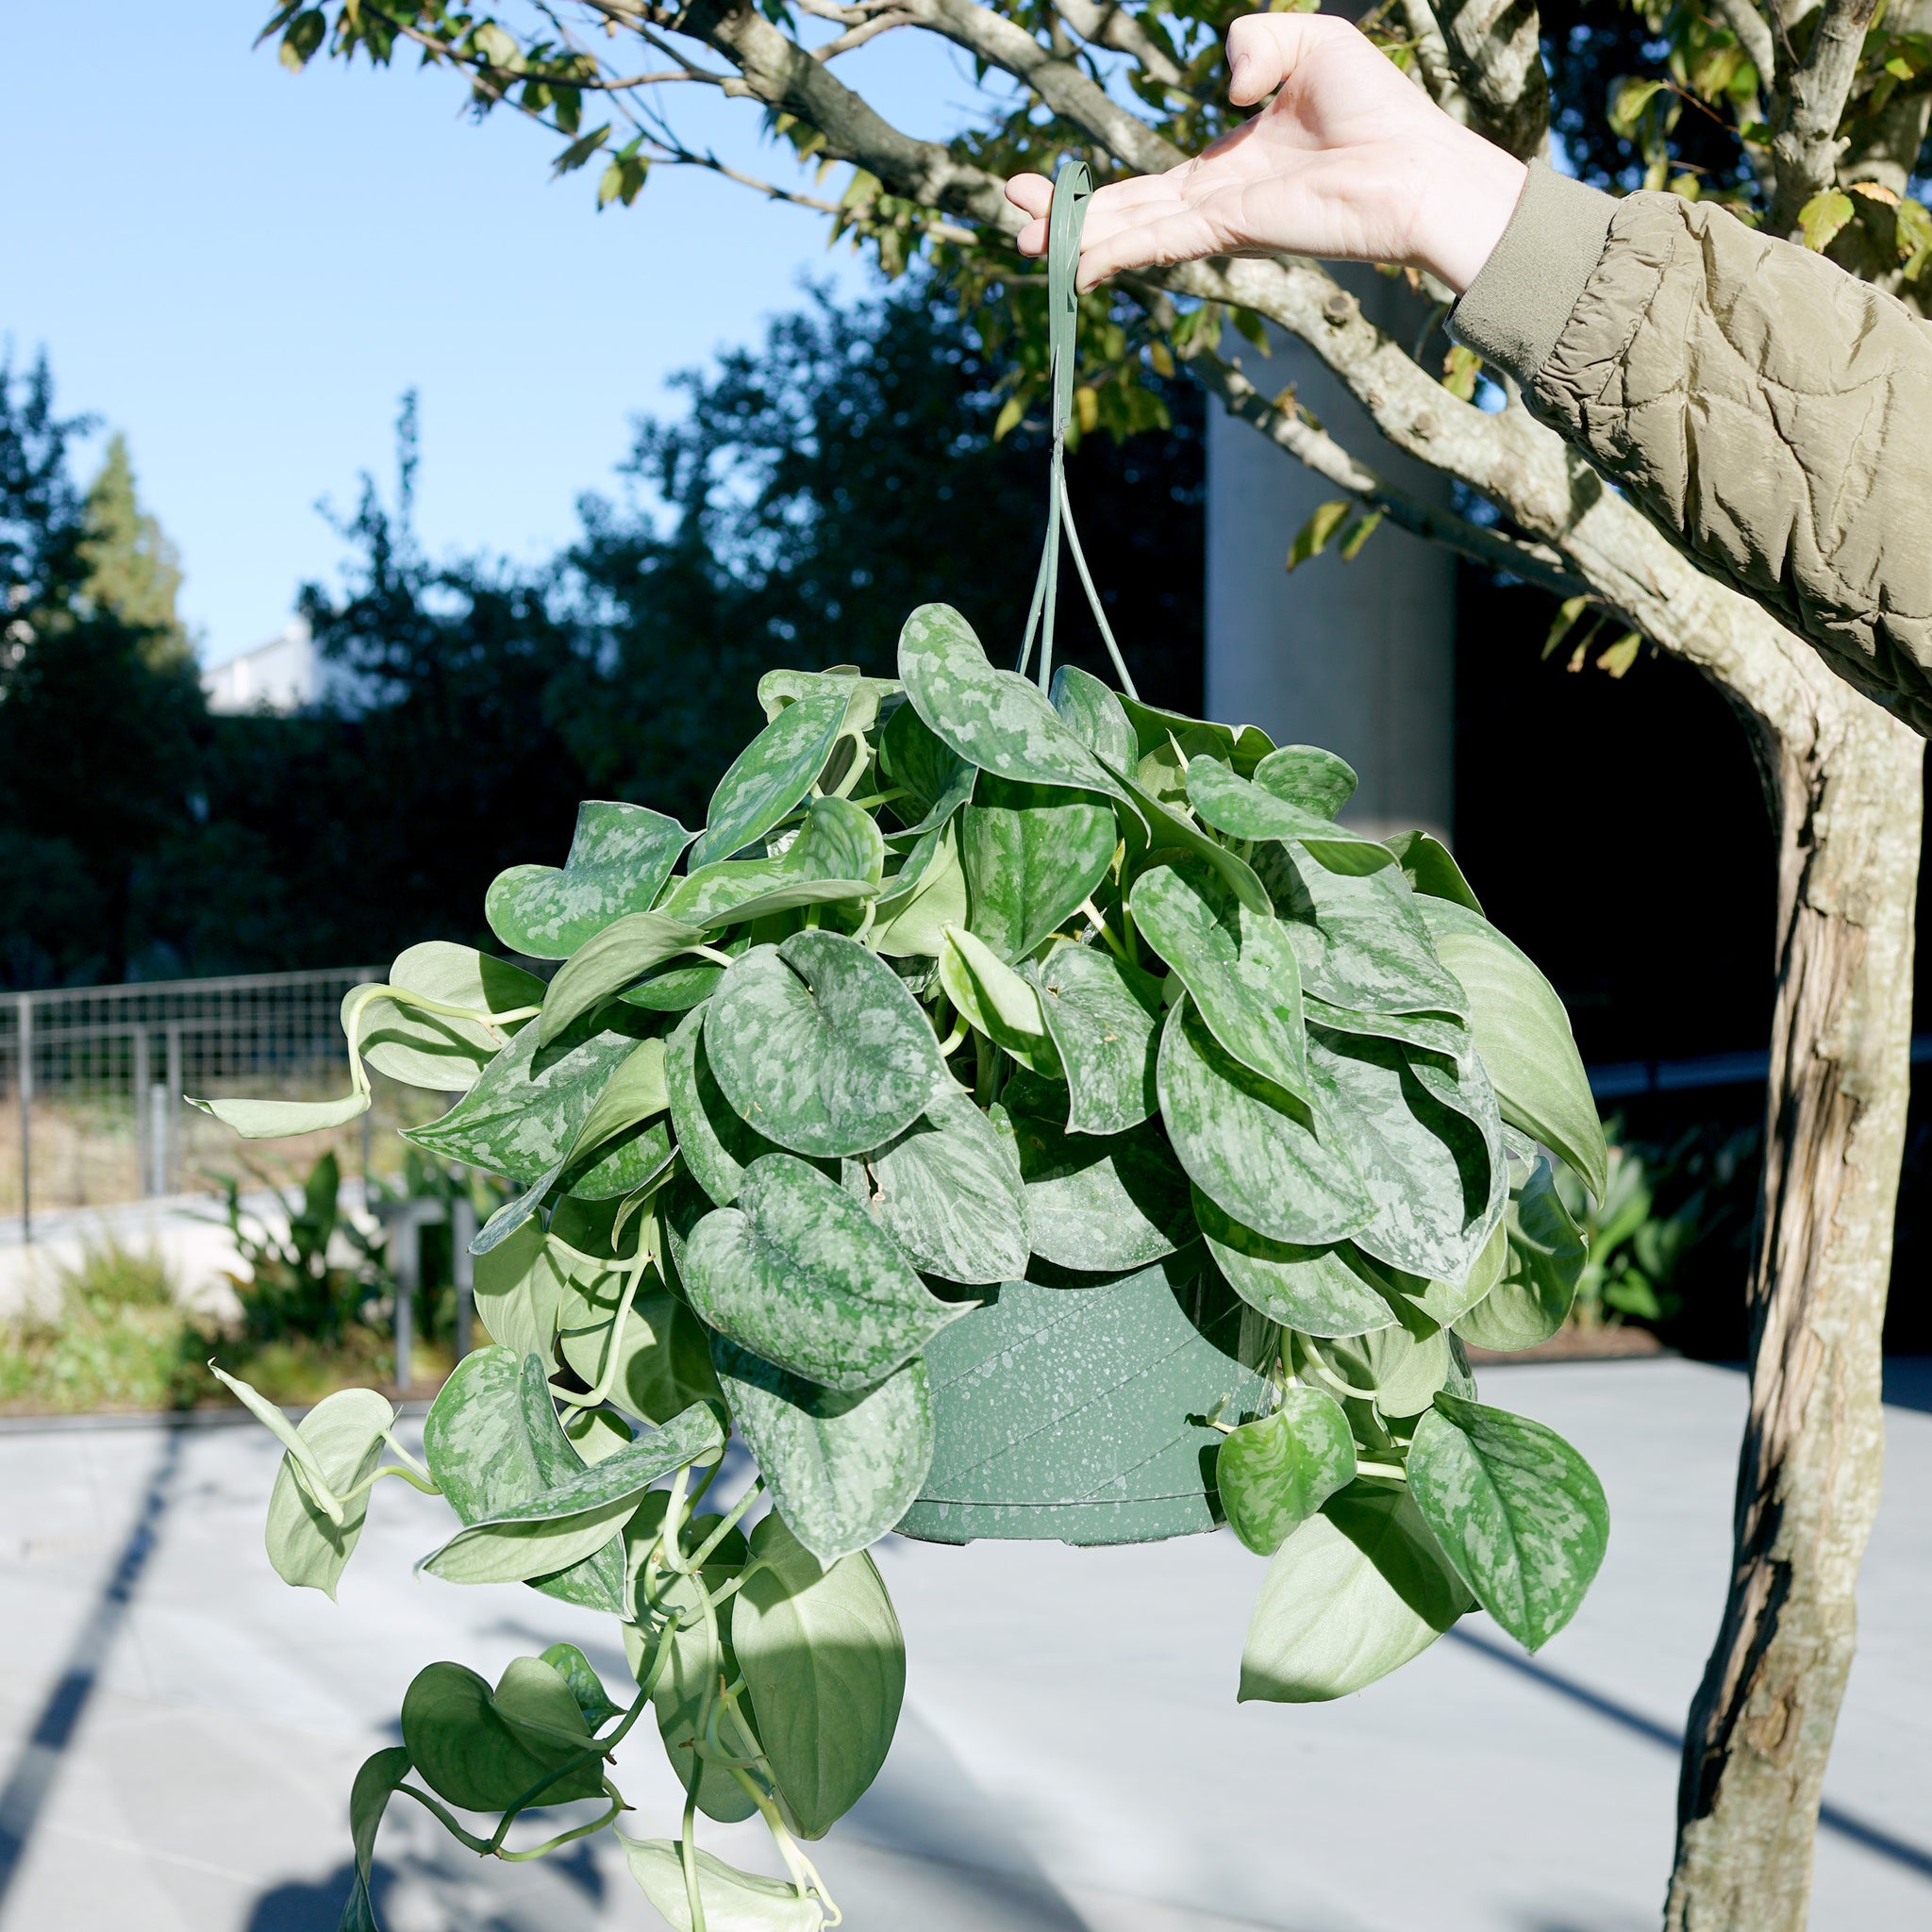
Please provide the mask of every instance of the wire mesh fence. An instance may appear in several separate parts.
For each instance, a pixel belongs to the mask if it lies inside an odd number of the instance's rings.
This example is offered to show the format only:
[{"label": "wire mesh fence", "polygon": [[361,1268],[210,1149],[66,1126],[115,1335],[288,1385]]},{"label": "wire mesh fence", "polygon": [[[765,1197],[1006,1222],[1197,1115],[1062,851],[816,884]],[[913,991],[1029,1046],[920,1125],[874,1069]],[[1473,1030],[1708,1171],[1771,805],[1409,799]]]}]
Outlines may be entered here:
[{"label": "wire mesh fence", "polygon": [[445,1098],[375,1078],[373,1109],[344,1128],[274,1143],[242,1143],[228,1127],[186,1104],[185,1093],[315,1100],[342,1093],[349,1078],[339,1014],[343,995],[356,984],[386,977],[378,966],[0,995],[0,1090],[8,1099],[0,1121],[0,1213],[30,1237],[33,1216],[206,1190],[221,1175],[251,1172],[277,1180],[304,1171],[326,1147],[335,1146],[345,1174],[389,1165],[395,1143],[387,1131],[441,1112]]}]

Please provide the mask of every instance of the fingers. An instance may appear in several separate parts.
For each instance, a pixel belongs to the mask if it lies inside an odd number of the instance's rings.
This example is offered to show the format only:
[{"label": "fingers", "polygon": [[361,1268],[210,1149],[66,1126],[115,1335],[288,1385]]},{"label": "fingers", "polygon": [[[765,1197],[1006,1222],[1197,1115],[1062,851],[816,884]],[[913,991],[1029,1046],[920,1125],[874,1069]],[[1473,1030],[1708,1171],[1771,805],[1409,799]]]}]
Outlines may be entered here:
[{"label": "fingers", "polygon": [[1044,254],[1047,246],[1047,215],[1052,200],[1052,182],[1042,175],[1029,173],[1014,176],[1008,181],[1005,192],[1008,200],[1033,219],[1017,234],[1016,242],[1020,254],[1036,258]]},{"label": "fingers", "polygon": [[1236,107],[1251,106],[1276,91],[1290,76],[1313,43],[1338,30],[1355,32],[1345,22],[1310,14],[1257,13],[1236,20],[1227,35],[1226,47],[1230,67],[1229,100]]}]

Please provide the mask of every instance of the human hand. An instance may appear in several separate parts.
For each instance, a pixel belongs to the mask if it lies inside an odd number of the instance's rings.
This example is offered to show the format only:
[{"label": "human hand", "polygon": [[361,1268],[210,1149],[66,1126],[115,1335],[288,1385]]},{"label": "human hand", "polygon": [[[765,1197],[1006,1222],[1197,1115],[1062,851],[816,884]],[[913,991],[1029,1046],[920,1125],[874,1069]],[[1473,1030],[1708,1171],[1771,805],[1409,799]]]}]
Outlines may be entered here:
[{"label": "human hand", "polygon": [[[1083,291],[1122,271],[1221,256],[1285,254],[1399,263],[1429,270],[1459,294],[1472,283],[1509,221],[1526,175],[1522,162],[1454,122],[1350,24],[1322,15],[1264,13],[1238,19],[1227,35],[1231,103],[1245,107],[1275,94],[1264,111],[1173,171],[1102,187],[1090,201],[1083,235],[1079,286]],[[1023,254],[1043,255],[1052,183],[1029,173],[1008,183],[1008,198],[1033,218],[1018,238]]]}]

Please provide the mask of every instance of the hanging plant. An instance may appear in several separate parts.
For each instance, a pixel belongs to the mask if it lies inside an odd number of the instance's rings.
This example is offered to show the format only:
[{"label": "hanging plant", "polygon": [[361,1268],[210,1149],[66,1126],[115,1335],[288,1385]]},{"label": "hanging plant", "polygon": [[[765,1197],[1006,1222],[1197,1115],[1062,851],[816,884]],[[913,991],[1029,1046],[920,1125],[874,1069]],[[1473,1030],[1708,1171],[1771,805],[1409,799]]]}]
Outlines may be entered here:
[{"label": "hanging plant", "polygon": [[[616,1825],[625,1807],[607,1760],[648,1712],[689,1794],[677,1840],[618,1840],[642,1890],[671,1924],[813,1929],[838,1914],[801,1841],[820,1838],[872,1783],[891,1745],[904,1686],[903,1639],[869,1545],[889,1531],[945,1543],[998,1536],[1111,1544],[1230,1527],[1269,1563],[1241,1660],[1241,1697],[1308,1702],[1353,1692],[1413,1657],[1477,1603],[1531,1649],[1571,1618],[1602,1559],[1607,1513],[1588,1464],[1547,1427],[1479,1402],[1462,1342],[1520,1349],[1561,1324],[1586,1252],[1553,1182],[1555,1154],[1602,1196],[1606,1150],[1562,1006],[1533,964],[1491,924],[1447,850],[1423,833],[1376,841],[1338,823],[1357,780],[1339,757],[1140,703],[1080,558],[1056,440],[1047,542],[1018,673],[996,669],[956,610],[924,606],[904,626],[896,678],[778,671],[758,685],[768,723],[720,780],[700,834],[641,806],[586,803],[565,865],[513,867],[490,888],[488,923],[510,953],[562,963],[551,978],[456,944],[417,945],[344,1003],[354,1091],[338,1104],[203,1103],[246,1135],[306,1132],[367,1107],[366,1069],[463,1098],[410,1139],[520,1187],[476,1238],[476,1305],[493,1341],[459,1363],[428,1413],[420,1463],[395,1441],[391,1404],[370,1390],[332,1395],[296,1426],[243,1385],[231,1385],[285,1443],[266,1535],[279,1574],[333,1594],[384,1474],[444,1497],[458,1526],[421,1567],[451,1583],[516,1583],[617,1618],[639,1690],[621,1705],[572,1645],[516,1659],[494,1688],[458,1662],[431,1663],[404,1696],[400,1743],[367,1761],[351,1801],[358,1875],[343,1925],[374,1926],[368,1881],[379,1817],[402,1791],[476,1852],[501,1856],[521,1815],[588,1799],[605,1808],[538,1850]],[[1051,662],[1063,529],[1123,687]],[[1071,407],[1073,269],[1086,171],[1064,174],[1053,218],[1055,422]],[[695,1815],[768,1824],[791,1882],[741,1874],[695,1847]],[[735,1430],[758,1474],[727,1510],[704,1508]]]}]

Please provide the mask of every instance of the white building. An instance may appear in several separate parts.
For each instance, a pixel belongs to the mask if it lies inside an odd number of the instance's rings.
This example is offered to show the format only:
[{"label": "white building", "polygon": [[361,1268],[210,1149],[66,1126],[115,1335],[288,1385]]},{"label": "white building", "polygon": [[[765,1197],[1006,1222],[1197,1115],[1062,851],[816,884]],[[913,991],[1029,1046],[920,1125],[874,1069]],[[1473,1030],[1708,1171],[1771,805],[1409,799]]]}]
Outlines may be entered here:
[{"label": "white building", "polygon": [[287,715],[315,703],[322,694],[322,678],[309,624],[298,616],[274,638],[206,672],[202,679],[210,712],[242,714],[262,710]]}]

